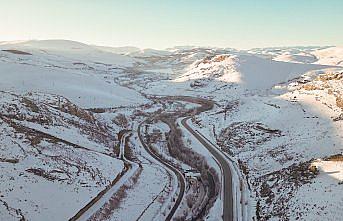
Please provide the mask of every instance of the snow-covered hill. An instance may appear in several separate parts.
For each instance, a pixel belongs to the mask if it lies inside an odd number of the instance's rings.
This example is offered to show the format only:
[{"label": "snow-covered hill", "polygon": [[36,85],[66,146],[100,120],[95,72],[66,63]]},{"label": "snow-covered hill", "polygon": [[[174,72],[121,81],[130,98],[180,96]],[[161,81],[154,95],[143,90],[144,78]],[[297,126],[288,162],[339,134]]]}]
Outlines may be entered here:
[{"label": "snow-covered hill", "polygon": [[305,64],[297,64],[284,62],[280,62],[258,57],[259,56],[240,54],[231,54],[226,55],[219,55],[209,58],[202,59],[195,62],[189,67],[189,71],[175,80],[177,82],[196,80],[200,85],[202,81],[208,82],[210,80],[218,81],[219,82],[234,83],[242,85],[243,87],[251,90],[256,89],[268,89],[279,83],[288,81],[310,70],[327,68],[325,66]]},{"label": "snow-covered hill", "polygon": [[127,88],[118,85],[112,82],[107,82],[96,76],[87,73],[83,73],[75,70],[55,70],[57,69],[13,63],[12,64],[1,62],[0,67],[0,75],[1,79],[0,86],[2,90],[10,91],[18,93],[37,92],[55,94],[65,96],[73,102],[85,108],[107,107],[126,106],[144,103],[145,98],[140,95],[136,92]]},{"label": "snow-covered hill", "polygon": [[256,54],[256,55],[271,59],[278,61],[292,62],[295,63],[316,64],[338,66],[342,66],[343,60],[343,47],[329,46],[327,47],[296,47],[274,48],[267,48],[253,49],[246,51],[249,53]]},{"label": "snow-covered hill", "polygon": [[[24,93],[34,91],[62,95],[68,98],[73,102],[85,108],[108,107],[136,105],[146,102],[145,98],[136,92],[127,88],[120,86],[114,82],[113,78],[118,74],[122,72],[123,67],[132,65],[133,59],[111,53],[99,51],[90,46],[76,42],[66,41],[53,41],[32,41],[10,44],[4,44],[0,45],[0,72],[1,80],[0,85],[2,90],[8,90],[19,93]],[[31,54],[22,54],[22,52],[29,53]]]},{"label": "snow-covered hill", "polygon": [[141,49],[136,47],[129,46],[125,47],[114,47],[98,46],[93,46],[103,51],[105,51],[117,54],[125,55],[129,55],[129,54],[141,51]]},{"label": "snow-covered hill", "polygon": [[92,113],[81,109],[63,97],[45,94],[29,93],[25,95],[18,95],[0,91],[0,166],[1,170],[0,179],[0,189],[1,193],[0,204],[0,220],[44,220],[48,218],[52,220],[67,220],[86,204],[115,179],[124,166],[122,162],[112,156],[111,146],[117,141],[116,137],[111,134],[110,129],[96,119]]},{"label": "snow-covered hill", "polygon": [[41,55],[48,55],[67,59],[76,60],[84,62],[100,62],[108,65],[112,65],[124,67],[132,65],[134,61],[128,57],[102,50],[96,47],[78,42],[66,40],[30,40],[32,41],[8,42],[2,42],[0,45],[0,50],[21,50],[29,53]]},{"label": "snow-covered hill", "polygon": [[[192,127],[219,146],[221,151],[236,161],[250,188],[249,199],[242,200],[250,207],[249,218],[265,220],[318,220],[330,214],[328,220],[339,220],[342,216],[342,196],[340,187],[342,182],[343,102],[343,52],[341,47],[301,47],[261,48],[242,51],[229,48],[196,47],[186,46],[161,50],[126,47],[116,48],[90,45],[67,40],[0,42],[0,220],[43,220],[52,216],[56,220],[66,220],[72,217],[101,192],[109,188],[109,182],[118,183],[117,192],[107,198],[103,198],[88,212],[107,219],[124,220],[138,219],[159,220],[166,216],[179,189],[175,175],[154,160],[142,146],[137,131],[142,122],[149,121],[141,132],[152,133],[156,151],[161,151],[184,172],[189,168],[185,163],[171,157],[166,149],[169,125],[147,120],[163,112],[179,111],[195,106],[187,101],[177,102],[155,98],[160,95],[169,96],[177,95],[207,98],[214,102],[214,109],[192,117]],[[192,216],[190,199],[183,199],[178,215]],[[221,198],[217,198],[212,210],[206,211],[206,217],[220,217]],[[191,144],[194,138],[184,133],[184,144]],[[210,153],[197,146],[199,153]],[[203,190],[193,186],[187,190]],[[133,176],[124,175],[126,170]],[[213,159],[208,155],[203,159]],[[312,192],[320,193],[320,198]],[[124,181],[119,178],[128,176]]]},{"label": "snow-covered hill", "polygon": [[329,48],[320,50],[313,52],[313,56],[314,54],[316,56],[318,60],[316,63],[321,64],[325,64],[339,66],[343,66],[343,47],[331,47]]}]

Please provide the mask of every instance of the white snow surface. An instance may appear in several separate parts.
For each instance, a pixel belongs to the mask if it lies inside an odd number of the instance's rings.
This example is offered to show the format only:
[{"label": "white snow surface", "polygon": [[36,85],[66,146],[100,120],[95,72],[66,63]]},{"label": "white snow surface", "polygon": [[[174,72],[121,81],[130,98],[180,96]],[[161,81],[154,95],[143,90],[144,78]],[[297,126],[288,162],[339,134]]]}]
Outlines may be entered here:
[{"label": "white snow surface", "polygon": [[67,40],[29,40],[31,41],[9,42],[4,42],[0,44],[0,49],[21,50],[34,54],[38,53],[51,54],[63,57],[69,59],[78,59],[84,61],[100,62],[118,65],[121,66],[132,66],[134,60],[129,57],[124,56],[110,52],[106,50],[89,45],[78,42]]},{"label": "white snow surface", "polygon": [[[270,215],[270,220],[282,220],[274,211],[285,209],[288,220],[339,220],[343,216],[342,181],[342,162],[322,159],[342,152],[343,137],[342,108],[337,106],[343,93],[342,78],[318,80],[317,75],[326,73],[342,74],[343,47],[300,47],[255,49],[244,51],[229,49],[190,47],[181,47],[165,50],[99,47],[66,40],[48,40],[44,41],[0,42],[0,91],[10,91],[14,96],[2,95],[3,116],[19,107],[26,119],[13,122],[85,147],[90,150],[74,149],[64,143],[52,144],[43,139],[37,146],[32,145],[5,120],[0,119],[0,165],[1,169],[0,184],[0,220],[19,220],[18,207],[29,220],[40,220],[52,216],[57,220],[65,220],[71,217],[117,175],[123,166],[121,161],[102,153],[110,150],[86,136],[74,125],[63,122],[62,126],[52,124],[47,126],[40,122],[29,122],[26,118],[40,115],[20,106],[24,94],[39,92],[34,100],[39,102],[46,95],[53,94],[65,97],[80,108],[115,108],[112,113],[99,114],[104,124],[113,124],[112,120],[118,113],[123,112],[129,121],[140,111],[152,112],[162,107],[155,106],[139,109],[149,101],[138,92],[153,95],[188,95],[209,98],[217,102],[214,109],[195,118],[200,123],[192,125],[214,142],[223,135],[226,128],[230,128],[226,142],[235,144],[227,149],[220,147],[237,160],[241,160],[249,171],[248,183],[252,186],[249,202],[249,210],[254,217],[256,208],[250,202],[260,202],[261,215]],[[128,212],[132,211],[133,217],[139,217],[144,209],[151,205],[142,216],[143,221],[153,217],[161,217],[161,210],[165,211],[170,202],[159,195],[169,182],[167,173],[142,150],[135,133],[134,152],[143,163],[143,171],[136,185],[127,191],[127,197],[122,200],[121,205],[110,217],[115,220],[129,220]],[[100,169],[102,177],[90,181],[91,173],[75,178],[77,183],[70,185],[59,181],[52,182],[27,172],[27,168],[41,168],[49,172],[62,165],[49,159],[54,153],[80,163],[92,170]],[[284,176],[288,170],[297,173],[293,166],[309,162],[319,168],[319,175],[309,178],[309,182],[295,185]],[[194,150],[206,156],[210,164],[220,171],[213,159],[185,130],[185,136],[190,138]],[[209,220],[219,220],[222,202],[219,198],[208,215]],[[269,186],[275,197],[269,202],[260,195],[263,181]],[[54,120],[58,116],[84,123],[79,119],[55,110]],[[77,170],[73,166],[63,168],[73,176]],[[17,50],[33,54],[23,55],[1,50]],[[111,133],[117,133],[121,128],[117,125],[113,125]],[[3,202],[10,202],[10,213]],[[65,178],[65,174],[56,173],[58,178]],[[20,163],[6,162],[18,158]],[[233,108],[223,112],[233,102]],[[128,122],[132,126],[137,122]],[[175,179],[172,185],[175,190]]]},{"label": "white snow surface", "polygon": [[257,89],[268,89],[278,83],[281,83],[292,79],[310,70],[326,68],[325,66],[306,64],[300,64],[283,62],[270,60],[258,57],[259,56],[240,54],[242,55],[223,55],[226,57],[221,61],[218,56],[206,62],[199,60],[192,64],[190,71],[174,81],[178,82],[182,82],[194,79],[212,79],[219,82],[231,82],[240,84],[244,88],[252,90]]},{"label": "white snow surface", "polygon": [[343,66],[343,47],[330,47],[330,48],[314,51],[313,54],[314,55],[316,56],[318,60],[316,63],[321,64],[339,66]]},{"label": "white snow surface", "polygon": [[[297,192],[296,196],[291,200],[292,209],[291,219],[295,220],[298,213],[302,211],[302,219],[311,221],[322,220],[325,216],[325,220],[332,221],[340,220],[343,215],[343,197],[342,193],[343,171],[343,161],[325,161],[320,159],[311,164],[318,167],[320,173],[311,184],[307,184],[301,187]],[[306,208],[305,210],[299,207],[299,204]]]},{"label": "white snow surface", "polygon": [[[95,73],[89,73],[91,72],[72,68],[58,68],[39,63],[45,61],[40,59],[51,59],[51,57],[47,57],[44,55],[39,55],[39,59],[29,60],[30,63],[25,62],[20,58],[11,55],[10,57],[0,61],[0,86],[1,90],[12,91],[17,93],[38,92],[62,95],[63,96],[69,99],[74,103],[84,108],[108,107],[137,105],[146,102],[147,100],[135,91],[121,86],[113,82],[109,82],[99,76]],[[0,55],[5,55],[5,52],[0,52]],[[60,60],[57,64],[61,63],[64,65]],[[66,62],[65,57],[62,61]]]}]

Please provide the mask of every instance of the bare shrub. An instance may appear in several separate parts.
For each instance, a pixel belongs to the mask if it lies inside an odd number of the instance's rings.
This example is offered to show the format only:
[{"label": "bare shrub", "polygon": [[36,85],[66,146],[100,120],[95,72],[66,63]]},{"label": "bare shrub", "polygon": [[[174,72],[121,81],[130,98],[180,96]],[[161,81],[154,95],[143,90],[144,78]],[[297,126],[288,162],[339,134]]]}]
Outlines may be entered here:
[{"label": "bare shrub", "polygon": [[341,108],[342,110],[343,108],[343,97],[342,96],[338,96],[337,98],[336,96],[336,103],[337,107]]},{"label": "bare shrub", "polygon": [[320,88],[312,84],[305,84],[304,86],[303,84],[303,89],[307,90],[308,91],[317,90],[321,89]]},{"label": "bare shrub", "polygon": [[125,115],[120,113],[121,114],[119,114],[111,121],[114,123],[119,126],[123,128],[127,128],[128,126],[128,120],[126,119]]}]

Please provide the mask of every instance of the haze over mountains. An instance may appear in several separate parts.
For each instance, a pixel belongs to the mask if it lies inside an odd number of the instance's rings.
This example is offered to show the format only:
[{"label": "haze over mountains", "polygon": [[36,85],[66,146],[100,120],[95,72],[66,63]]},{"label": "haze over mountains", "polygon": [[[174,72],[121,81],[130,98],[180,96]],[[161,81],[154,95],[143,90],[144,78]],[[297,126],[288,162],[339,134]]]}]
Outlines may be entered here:
[{"label": "haze over mountains", "polygon": [[182,46],[160,50],[131,47],[110,47],[90,45],[66,40],[31,40],[33,41],[0,42],[0,187],[0,220],[230,220],[340,220],[343,215],[342,195],[343,169],[343,48],[334,46],[320,47],[290,47],[242,49]]}]

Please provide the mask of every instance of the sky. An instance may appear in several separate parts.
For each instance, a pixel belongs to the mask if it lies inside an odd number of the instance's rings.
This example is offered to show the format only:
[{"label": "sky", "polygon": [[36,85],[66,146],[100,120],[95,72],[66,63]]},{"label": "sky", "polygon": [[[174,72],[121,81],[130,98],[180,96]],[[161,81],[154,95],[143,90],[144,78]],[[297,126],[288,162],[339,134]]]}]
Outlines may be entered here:
[{"label": "sky", "polygon": [[217,47],[229,47],[243,49],[258,47],[285,46],[334,45],[343,46],[343,0],[195,0],[0,0],[0,41],[43,39],[65,39],[78,41],[90,44],[113,46],[136,46],[142,48],[153,48],[160,49],[180,45],[210,46]]}]

